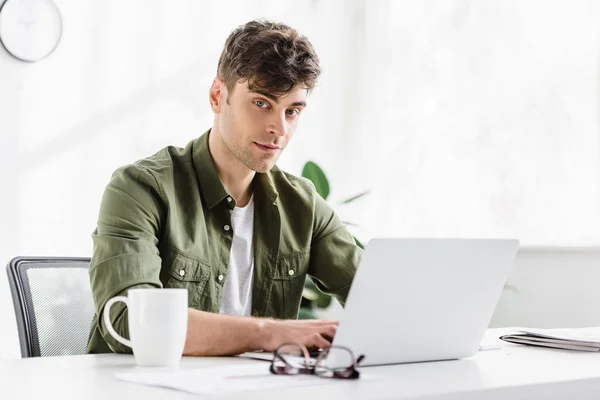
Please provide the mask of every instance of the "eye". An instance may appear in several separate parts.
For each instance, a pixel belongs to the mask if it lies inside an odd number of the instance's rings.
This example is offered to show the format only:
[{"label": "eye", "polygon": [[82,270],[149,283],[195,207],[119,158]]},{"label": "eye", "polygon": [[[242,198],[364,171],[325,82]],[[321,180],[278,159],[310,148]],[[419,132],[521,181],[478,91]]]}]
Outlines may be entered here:
[{"label": "eye", "polygon": [[299,110],[297,109],[289,109],[285,111],[288,115],[289,116],[296,116],[300,114]]},{"label": "eye", "polygon": [[264,101],[260,100],[255,100],[254,103],[256,106],[262,109],[268,108],[268,104]]}]

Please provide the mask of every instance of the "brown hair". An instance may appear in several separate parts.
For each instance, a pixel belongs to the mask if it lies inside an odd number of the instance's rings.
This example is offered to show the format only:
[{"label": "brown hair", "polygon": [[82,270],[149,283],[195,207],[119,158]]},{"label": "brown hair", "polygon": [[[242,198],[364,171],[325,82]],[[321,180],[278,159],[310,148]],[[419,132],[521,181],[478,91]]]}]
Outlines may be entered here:
[{"label": "brown hair", "polygon": [[306,88],[309,92],[313,89],[320,74],[319,59],[307,38],[301,35],[294,29],[284,24],[261,20],[254,20],[240,26],[231,33],[226,42],[218,63],[217,76],[223,80],[229,91],[233,90],[235,83],[247,81],[250,90],[265,91],[276,96],[280,96],[290,92],[297,88]]}]

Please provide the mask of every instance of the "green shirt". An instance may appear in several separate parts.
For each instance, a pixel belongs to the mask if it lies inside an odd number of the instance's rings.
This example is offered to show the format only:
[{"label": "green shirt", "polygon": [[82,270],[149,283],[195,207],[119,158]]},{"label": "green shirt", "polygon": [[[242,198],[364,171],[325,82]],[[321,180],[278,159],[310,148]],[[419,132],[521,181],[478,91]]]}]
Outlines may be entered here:
[{"label": "green shirt", "polygon": [[[101,317],[106,302],[114,296],[127,294],[127,289],[144,287],[165,288],[187,288],[190,308],[218,313],[228,266],[232,241],[231,216],[236,201],[228,194],[219,178],[208,145],[209,131],[183,148],[167,147],[153,156],[118,169],[113,175],[102,197],[97,227],[92,236],[94,245],[90,271],[90,278],[96,313],[93,321],[87,349],[89,353],[128,352],[132,351],[114,340],[107,331]],[[292,319],[297,317],[306,275],[310,275],[321,290],[344,303],[362,253],[351,235],[309,180],[293,176],[275,167],[267,173],[257,173],[253,181],[255,209],[254,224],[254,265],[252,295],[252,316]],[[123,303],[116,303],[111,310],[111,321],[116,331],[125,337],[129,337],[126,308]]]}]

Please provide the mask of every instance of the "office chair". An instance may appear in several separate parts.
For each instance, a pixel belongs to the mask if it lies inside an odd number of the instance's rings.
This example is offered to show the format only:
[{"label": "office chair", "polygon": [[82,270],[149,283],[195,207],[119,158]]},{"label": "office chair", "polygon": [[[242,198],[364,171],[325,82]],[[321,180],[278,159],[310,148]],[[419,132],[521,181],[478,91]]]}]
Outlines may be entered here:
[{"label": "office chair", "polygon": [[16,317],[22,357],[58,356],[84,354],[86,347],[92,319],[95,312],[88,274],[90,258],[16,257],[7,264],[7,271]]}]

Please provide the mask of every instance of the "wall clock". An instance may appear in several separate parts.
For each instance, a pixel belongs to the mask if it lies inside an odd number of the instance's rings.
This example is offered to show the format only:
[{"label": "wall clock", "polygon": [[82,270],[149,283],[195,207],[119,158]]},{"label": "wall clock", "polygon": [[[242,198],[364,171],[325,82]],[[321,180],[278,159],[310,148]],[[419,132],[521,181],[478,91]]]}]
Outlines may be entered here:
[{"label": "wall clock", "polygon": [[4,47],[11,55],[20,60],[30,62],[42,60],[52,53],[57,47],[62,35],[62,19],[58,8],[52,0],[6,0],[0,9],[0,41]]}]

